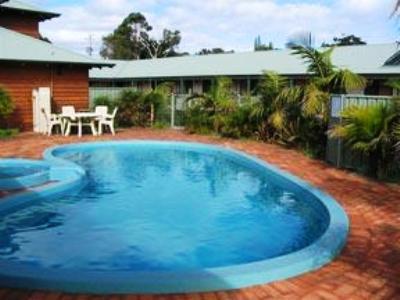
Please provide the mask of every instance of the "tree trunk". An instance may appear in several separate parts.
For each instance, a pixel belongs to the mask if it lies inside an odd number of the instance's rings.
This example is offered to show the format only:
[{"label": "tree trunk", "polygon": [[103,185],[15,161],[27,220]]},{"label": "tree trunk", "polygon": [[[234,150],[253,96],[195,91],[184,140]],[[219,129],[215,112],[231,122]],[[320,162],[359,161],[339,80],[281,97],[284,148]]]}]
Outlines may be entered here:
[{"label": "tree trunk", "polygon": [[151,126],[155,125],[154,124],[155,118],[155,113],[154,104],[151,104],[151,114],[150,116]]}]

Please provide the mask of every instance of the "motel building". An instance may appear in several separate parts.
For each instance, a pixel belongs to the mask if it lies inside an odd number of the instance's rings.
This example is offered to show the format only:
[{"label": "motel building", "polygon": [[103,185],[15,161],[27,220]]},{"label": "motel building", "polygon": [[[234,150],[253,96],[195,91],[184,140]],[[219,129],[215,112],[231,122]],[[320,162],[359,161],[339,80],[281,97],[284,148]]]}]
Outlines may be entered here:
[{"label": "motel building", "polygon": [[[15,113],[10,119],[12,123],[11,126],[30,131],[34,129],[34,120],[40,118],[40,110],[34,105],[38,105],[53,112],[58,112],[63,105],[73,105],[77,110],[89,108],[89,69],[112,66],[112,64],[86,57],[58,47],[42,39],[39,29],[41,23],[60,16],[60,14],[51,12],[37,8],[23,2],[14,0],[0,0],[0,86],[10,93],[16,107]],[[41,97],[36,104],[34,97],[35,93]]]},{"label": "motel building", "polygon": [[[117,96],[121,90],[128,88],[151,89],[164,82],[173,83],[175,94],[187,95],[209,91],[217,77],[228,77],[232,79],[234,92],[238,95],[254,94],[261,77],[265,71],[274,71],[289,78],[292,85],[301,85],[309,76],[306,64],[289,49],[268,51],[154,59],[130,61],[112,60],[107,61],[95,59],[60,48],[45,40],[40,33],[40,24],[60,16],[60,14],[44,10],[16,0],[0,0],[0,86],[9,92],[16,107],[10,126],[26,130],[36,130],[38,120],[42,109],[52,112],[59,112],[63,105],[72,105],[78,110],[88,109],[92,100],[100,95]],[[369,83],[365,90],[352,92],[353,94],[391,96],[398,93],[386,85],[387,80],[400,77],[400,49],[397,43],[372,45],[337,47],[333,53],[333,62],[337,67],[349,69],[367,78]]]},{"label": "motel building", "polygon": [[[197,56],[190,56],[156,59],[129,61],[109,61],[115,64],[114,68],[94,69],[90,72],[91,98],[101,94],[115,95],[118,91],[124,88],[131,88],[146,89],[153,88],[159,84],[165,82],[174,83],[176,94],[190,94],[207,92],[216,78],[221,76],[232,78],[234,91],[239,95],[253,94],[264,71],[274,71],[288,78],[294,85],[301,84],[308,76],[307,67],[299,57],[293,55],[290,49],[280,50],[240,53]],[[354,72],[364,76],[368,79],[368,87],[363,91],[353,91],[357,94],[391,96],[395,91],[385,85],[388,80],[400,76],[400,66],[397,65],[400,48],[396,43],[374,45],[337,47],[333,53],[333,62],[337,67],[350,69]]]}]

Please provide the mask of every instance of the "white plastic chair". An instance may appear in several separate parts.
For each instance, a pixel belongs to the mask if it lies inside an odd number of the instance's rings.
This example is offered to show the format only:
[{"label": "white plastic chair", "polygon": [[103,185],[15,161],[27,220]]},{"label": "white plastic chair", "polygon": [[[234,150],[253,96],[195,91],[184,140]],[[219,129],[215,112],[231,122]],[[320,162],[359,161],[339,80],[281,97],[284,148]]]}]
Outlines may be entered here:
[{"label": "white plastic chair", "polygon": [[44,109],[40,110],[43,114],[46,121],[46,134],[49,136],[51,136],[53,131],[53,128],[57,126],[59,126],[61,134],[63,135],[64,133],[64,126],[62,120],[62,118],[58,115],[54,114],[50,114]]},{"label": "white plastic chair", "polygon": [[75,115],[75,108],[72,106],[63,106],[62,109],[62,116],[64,120],[64,124],[65,132],[64,131],[65,136],[69,136],[71,131],[71,127],[79,127],[77,119]]},{"label": "white plastic chair", "polygon": [[106,114],[99,118],[98,123],[99,121],[99,126],[98,130],[100,135],[104,134],[103,133],[103,128],[104,126],[108,126],[113,136],[114,135],[115,137],[115,128],[114,126],[115,122],[115,118],[118,111],[118,108],[115,108],[112,114]]},{"label": "white plastic chair", "polygon": [[103,117],[104,115],[104,117],[108,115],[108,107],[106,106],[96,106],[95,109],[95,113],[100,116]]}]

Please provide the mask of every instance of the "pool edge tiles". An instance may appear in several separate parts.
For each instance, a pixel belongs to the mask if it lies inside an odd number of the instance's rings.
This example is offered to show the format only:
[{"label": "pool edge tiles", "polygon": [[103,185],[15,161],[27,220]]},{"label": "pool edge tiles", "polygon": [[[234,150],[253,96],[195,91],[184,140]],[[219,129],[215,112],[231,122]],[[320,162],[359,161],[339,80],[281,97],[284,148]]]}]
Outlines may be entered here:
[{"label": "pool edge tiles", "polygon": [[[78,172],[81,181],[83,176],[83,170],[77,166],[56,156],[55,153],[66,149],[93,148],[109,146],[140,145],[160,145],[167,147],[186,149],[198,149],[215,151],[239,157],[256,163],[261,167],[294,184],[304,192],[309,193],[319,200],[328,211],[330,220],[328,228],[322,236],[311,245],[296,252],[258,262],[219,268],[214,268],[189,271],[163,272],[105,271],[60,270],[30,267],[16,263],[0,260],[0,285],[7,287],[24,288],[68,292],[103,294],[131,294],[135,293],[156,294],[203,292],[237,289],[286,279],[318,269],[332,261],[341,251],[346,242],[349,229],[349,221],[342,207],[332,198],[323,192],[296,177],[261,160],[238,151],[217,146],[193,143],[157,141],[126,141],[122,142],[107,142],[75,144],[54,147],[46,150],[44,155],[45,161],[59,168],[73,172]],[[4,210],[0,203],[0,212]]]}]

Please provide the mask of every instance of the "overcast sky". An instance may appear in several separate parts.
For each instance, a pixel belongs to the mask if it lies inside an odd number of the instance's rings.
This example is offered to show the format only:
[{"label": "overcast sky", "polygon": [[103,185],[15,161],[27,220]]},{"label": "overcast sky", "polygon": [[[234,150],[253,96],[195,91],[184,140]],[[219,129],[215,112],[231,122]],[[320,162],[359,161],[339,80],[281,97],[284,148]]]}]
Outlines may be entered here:
[{"label": "overcast sky", "polygon": [[154,27],[156,36],[164,28],[181,30],[183,40],[179,50],[193,53],[203,48],[211,48],[220,47],[237,51],[248,51],[253,49],[254,38],[259,34],[264,42],[272,41],[276,47],[283,47],[288,36],[296,32],[306,30],[314,33],[317,45],[325,41],[330,41],[333,37],[351,33],[361,36],[370,43],[382,43],[400,40],[400,24],[389,18],[395,0],[234,0],[79,0],[24,0],[45,9],[61,13],[61,17],[44,23],[41,28],[42,33],[56,44],[80,52],[85,52],[89,35],[93,36],[96,52],[98,52],[101,42],[101,37],[112,31],[131,12],[142,12]]}]

